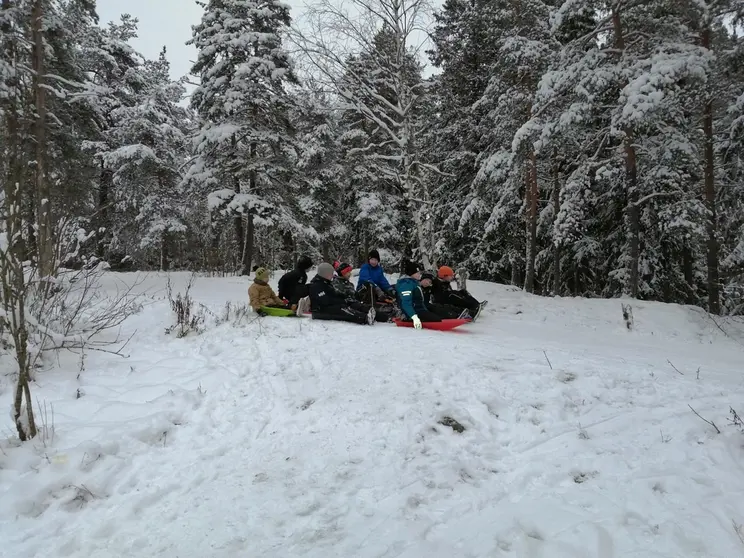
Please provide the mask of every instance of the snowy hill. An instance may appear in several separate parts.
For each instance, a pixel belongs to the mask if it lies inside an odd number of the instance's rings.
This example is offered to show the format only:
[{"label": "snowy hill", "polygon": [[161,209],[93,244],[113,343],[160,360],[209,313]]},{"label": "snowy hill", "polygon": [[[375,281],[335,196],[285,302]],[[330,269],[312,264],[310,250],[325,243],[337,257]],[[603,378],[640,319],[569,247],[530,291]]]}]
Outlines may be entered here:
[{"label": "snowy hill", "polygon": [[[5,417],[0,453],[0,539],[6,556],[223,558],[232,557],[447,558],[492,557],[559,558],[682,557],[729,558],[744,553],[744,540],[735,527],[744,523],[744,432],[729,422],[729,406],[744,414],[744,326],[735,322],[714,321],[698,309],[632,301],[635,329],[627,331],[618,300],[551,299],[528,296],[513,288],[473,281],[470,291],[491,301],[480,321],[453,332],[417,331],[381,324],[372,327],[298,319],[254,318],[218,325],[208,313],[206,332],[181,339],[164,333],[173,320],[165,296],[165,274],[147,274],[138,289],[147,293],[142,311],[125,322],[123,335],[133,335],[123,357],[88,351],[84,361],[69,353],[39,372],[31,393],[48,409],[46,435],[21,447],[11,441],[12,421]],[[201,277],[191,292],[219,318],[227,301],[245,302],[249,279]],[[8,406],[12,397],[9,378],[2,378],[1,397]],[[136,275],[107,274],[107,284],[135,280]],[[189,276],[174,272],[175,290],[182,289]],[[721,434],[693,413],[690,407],[720,428]]]}]

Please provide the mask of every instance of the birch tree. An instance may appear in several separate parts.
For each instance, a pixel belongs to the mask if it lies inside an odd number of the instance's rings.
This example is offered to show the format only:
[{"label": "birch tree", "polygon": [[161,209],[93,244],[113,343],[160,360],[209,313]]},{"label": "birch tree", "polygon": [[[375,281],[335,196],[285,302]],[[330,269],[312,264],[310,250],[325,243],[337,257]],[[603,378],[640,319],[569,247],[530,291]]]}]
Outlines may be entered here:
[{"label": "birch tree", "polygon": [[420,152],[418,140],[421,124],[417,116],[426,93],[426,84],[411,72],[411,61],[416,60],[422,45],[416,42],[416,33],[424,30],[427,23],[429,6],[424,0],[353,0],[349,1],[319,0],[308,7],[303,27],[309,31],[293,30],[294,42],[311,63],[313,72],[342,100],[341,108],[360,117],[367,123],[372,141],[351,151],[349,155],[362,154],[375,162],[378,175],[394,182],[405,204],[407,216],[414,225],[414,232],[404,251],[421,258],[427,267],[431,265],[433,252],[432,231],[430,225],[431,197],[422,175],[427,170],[436,172],[436,168],[425,162]]}]

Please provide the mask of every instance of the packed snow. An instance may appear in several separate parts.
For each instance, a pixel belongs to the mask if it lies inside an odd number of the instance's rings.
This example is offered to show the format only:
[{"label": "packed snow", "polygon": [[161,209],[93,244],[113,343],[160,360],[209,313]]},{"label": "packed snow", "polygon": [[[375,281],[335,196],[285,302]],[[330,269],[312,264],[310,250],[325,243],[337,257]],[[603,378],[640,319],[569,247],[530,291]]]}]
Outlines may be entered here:
[{"label": "packed snow", "polygon": [[[62,353],[37,371],[31,394],[38,400],[37,420],[46,427],[36,440],[22,445],[14,441],[12,421],[5,415],[0,446],[0,535],[3,556],[34,557],[355,557],[446,558],[491,557],[558,558],[681,557],[730,558],[744,553],[744,541],[737,529],[744,521],[744,432],[730,421],[730,406],[744,414],[744,328],[741,323],[713,319],[697,308],[631,301],[635,329],[627,330],[619,301],[533,297],[511,287],[475,282],[468,286],[475,296],[491,301],[479,321],[452,332],[421,331],[384,324],[369,327],[299,318],[256,318],[253,314],[219,324],[226,302],[246,303],[250,278],[199,276],[191,292],[195,301],[207,307],[204,332],[180,338],[164,332],[174,321],[164,293],[167,274],[104,274],[105,289],[140,278],[143,308],[124,323],[125,358],[104,352]],[[12,377],[0,377],[3,406],[12,404]],[[189,274],[171,273],[175,291],[183,291]]]}]

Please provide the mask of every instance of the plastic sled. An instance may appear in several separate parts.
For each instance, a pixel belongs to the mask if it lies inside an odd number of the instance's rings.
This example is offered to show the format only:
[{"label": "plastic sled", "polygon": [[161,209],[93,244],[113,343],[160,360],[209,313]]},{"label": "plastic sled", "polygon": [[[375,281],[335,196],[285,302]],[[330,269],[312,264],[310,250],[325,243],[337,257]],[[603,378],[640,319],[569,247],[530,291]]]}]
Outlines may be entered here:
[{"label": "plastic sled", "polygon": [[260,308],[261,311],[270,316],[285,317],[295,316],[295,312],[290,309],[267,307],[265,306]]},{"label": "plastic sled", "polygon": [[[448,331],[471,322],[471,320],[458,318],[459,319],[444,319],[440,322],[422,322],[422,327],[425,329],[429,329],[443,331]],[[394,318],[393,321],[398,327],[409,327],[413,329],[414,325],[412,321],[405,321],[398,318]]]}]

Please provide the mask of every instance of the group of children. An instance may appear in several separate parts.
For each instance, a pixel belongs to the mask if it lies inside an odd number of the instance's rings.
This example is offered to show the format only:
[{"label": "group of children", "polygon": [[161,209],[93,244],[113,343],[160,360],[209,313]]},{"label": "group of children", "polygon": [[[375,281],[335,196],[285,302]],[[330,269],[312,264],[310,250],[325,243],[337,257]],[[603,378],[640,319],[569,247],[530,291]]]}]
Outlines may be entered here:
[{"label": "group of children", "polygon": [[306,256],[300,257],[294,270],[288,272],[279,279],[277,296],[268,284],[269,272],[263,267],[255,268],[255,280],[248,290],[251,306],[258,314],[266,314],[262,309],[267,307],[291,309],[300,317],[309,311],[314,319],[335,320],[372,325],[375,321],[388,322],[395,317],[412,322],[415,328],[420,329],[423,322],[436,322],[453,318],[477,319],[486,302],[479,302],[464,289],[454,290],[451,285],[455,278],[453,270],[447,266],[440,267],[436,273],[425,271],[420,263],[407,261],[403,264],[402,275],[394,286],[387,281],[377,250],[371,250],[366,262],[360,269],[356,288],[351,281],[352,266],[346,262],[322,263],[318,265],[316,276],[308,283],[307,273],[314,263]]}]

